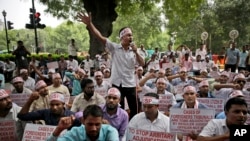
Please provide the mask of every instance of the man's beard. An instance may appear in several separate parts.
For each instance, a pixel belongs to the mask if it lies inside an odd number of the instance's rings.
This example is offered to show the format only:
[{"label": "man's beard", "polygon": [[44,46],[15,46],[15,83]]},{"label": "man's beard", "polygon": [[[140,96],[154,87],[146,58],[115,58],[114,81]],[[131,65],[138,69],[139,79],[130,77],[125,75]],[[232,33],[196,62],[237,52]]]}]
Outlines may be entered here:
[{"label": "man's beard", "polygon": [[109,104],[108,103],[106,107],[108,111],[112,111],[116,109],[117,109],[118,105]]}]

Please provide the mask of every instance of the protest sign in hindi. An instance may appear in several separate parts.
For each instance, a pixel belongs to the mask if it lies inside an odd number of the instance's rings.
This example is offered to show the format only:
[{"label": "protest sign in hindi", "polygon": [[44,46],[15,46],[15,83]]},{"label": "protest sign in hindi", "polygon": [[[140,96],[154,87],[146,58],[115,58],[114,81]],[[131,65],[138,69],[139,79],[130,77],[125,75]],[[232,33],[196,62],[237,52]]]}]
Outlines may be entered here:
[{"label": "protest sign in hindi", "polygon": [[127,130],[126,137],[126,141],[174,141],[175,139],[175,134],[163,132],[159,132],[143,130],[132,128],[129,127]]},{"label": "protest sign in hindi", "polygon": [[30,94],[22,94],[18,93],[16,94],[10,94],[10,98],[12,99],[12,102],[16,103],[18,106],[23,107],[25,103],[26,103],[30,96]]},{"label": "protest sign in hindi", "polygon": [[224,111],[224,104],[225,100],[221,98],[197,98],[197,99],[199,102],[200,103],[204,104],[210,108],[210,109],[214,109],[215,110],[215,114],[219,113]]},{"label": "protest sign in hindi", "polygon": [[16,122],[13,120],[1,120],[0,123],[0,141],[18,141],[16,131]]},{"label": "protest sign in hindi", "polygon": [[215,114],[214,110],[210,109],[185,109],[175,108],[171,108],[170,111],[170,129],[171,133],[189,133],[193,132],[195,133],[199,133],[208,122],[210,120],[214,118]]},{"label": "protest sign in hindi", "polygon": [[59,68],[58,62],[56,61],[48,63],[47,64],[47,68],[50,69],[55,69]]}]

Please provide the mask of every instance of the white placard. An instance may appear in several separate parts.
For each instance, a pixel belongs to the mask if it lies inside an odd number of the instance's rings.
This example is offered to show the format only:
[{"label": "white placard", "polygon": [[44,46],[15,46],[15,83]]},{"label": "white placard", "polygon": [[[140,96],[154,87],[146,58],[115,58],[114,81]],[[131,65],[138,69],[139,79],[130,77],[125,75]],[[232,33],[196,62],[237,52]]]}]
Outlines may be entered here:
[{"label": "white placard", "polygon": [[197,98],[197,99],[199,102],[200,103],[204,104],[210,108],[211,109],[215,110],[215,114],[219,113],[224,111],[224,104],[225,100],[221,98]]},{"label": "white placard", "polygon": [[0,120],[0,141],[15,141],[19,140],[17,139],[16,128],[16,122],[13,120]]},{"label": "white placard", "polygon": [[174,141],[175,139],[175,134],[163,132],[159,132],[143,130],[132,128],[128,128],[127,130],[126,137],[126,141]]},{"label": "white placard", "polygon": [[183,92],[184,85],[177,85],[175,86],[174,87],[176,95],[177,94],[182,94]]},{"label": "white placard", "polygon": [[187,109],[175,108],[171,108],[170,111],[170,129],[171,133],[182,133],[187,134],[192,132],[196,133],[200,133],[200,132],[203,128],[208,122],[210,120],[214,118],[215,114],[214,110],[210,109]]},{"label": "white placard", "polygon": [[47,63],[47,68],[50,69],[55,69],[59,68],[58,62],[56,61],[52,62]]},{"label": "white placard", "polygon": [[164,69],[164,70],[168,68],[172,68],[173,66],[174,65],[170,62],[171,63],[162,63],[162,69]]},{"label": "white placard", "polygon": [[12,99],[12,102],[16,103],[18,106],[23,107],[25,103],[26,103],[29,98],[31,94],[24,94],[18,93],[16,94],[10,94],[10,98]]},{"label": "white placard", "polygon": [[[56,126],[47,125],[33,124],[28,123],[27,125],[26,123],[25,130],[23,136],[23,137],[22,141],[44,141],[52,134],[56,127]],[[65,135],[66,130],[63,130],[60,135],[61,137],[64,133]]]}]

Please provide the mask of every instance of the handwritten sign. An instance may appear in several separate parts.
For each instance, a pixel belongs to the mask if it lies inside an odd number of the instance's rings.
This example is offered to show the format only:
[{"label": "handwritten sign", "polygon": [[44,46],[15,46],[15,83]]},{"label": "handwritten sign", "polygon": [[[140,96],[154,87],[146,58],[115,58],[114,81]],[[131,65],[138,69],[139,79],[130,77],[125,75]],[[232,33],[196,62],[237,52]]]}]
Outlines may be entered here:
[{"label": "handwritten sign", "polygon": [[184,85],[176,85],[178,86],[174,86],[175,92],[177,94],[182,94],[183,92]]},{"label": "handwritten sign", "polygon": [[[45,125],[35,124],[26,124],[25,130],[24,132],[22,141],[43,141],[47,139],[53,132],[55,130],[56,126]],[[66,130],[65,130],[60,134],[61,137],[64,133],[65,135]]]},{"label": "handwritten sign", "polygon": [[199,133],[208,122],[209,120],[213,119],[215,115],[214,110],[210,109],[185,109],[175,108],[171,108],[170,111],[170,131],[173,133],[187,133],[187,134],[192,132],[197,133]]},{"label": "handwritten sign", "polygon": [[208,74],[213,78],[218,79],[220,76],[219,72],[217,71],[212,71]]},{"label": "handwritten sign", "polygon": [[224,104],[225,100],[224,99],[216,98],[217,99],[213,98],[197,98],[197,99],[199,102],[200,103],[204,104],[210,108],[210,109],[214,109],[216,114],[221,112],[224,111]]},{"label": "handwritten sign", "polygon": [[163,132],[159,132],[143,130],[132,128],[128,128],[126,135],[126,141],[174,141],[175,139],[175,134]]},{"label": "handwritten sign", "polygon": [[19,94],[10,94],[10,98],[12,99],[12,102],[16,103],[18,106],[23,107],[25,103],[26,103],[30,96],[30,94],[23,94],[17,93]]},{"label": "handwritten sign", "polygon": [[174,65],[170,62],[171,63],[162,63],[162,69],[164,69],[164,70],[168,68],[172,68],[173,66]]},{"label": "handwritten sign", "polygon": [[168,111],[170,106],[172,105],[172,101],[173,97],[172,95],[159,95],[159,111],[162,111],[167,112]]},{"label": "handwritten sign", "polygon": [[56,61],[48,63],[47,64],[47,68],[50,69],[54,69],[59,68],[58,62]]},{"label": "handwritten sign", "polygon": [[17,140],[16,127],[16,122],[13,120],[1,120],[0,123],[0,141],[17,141],[18,139]]}]

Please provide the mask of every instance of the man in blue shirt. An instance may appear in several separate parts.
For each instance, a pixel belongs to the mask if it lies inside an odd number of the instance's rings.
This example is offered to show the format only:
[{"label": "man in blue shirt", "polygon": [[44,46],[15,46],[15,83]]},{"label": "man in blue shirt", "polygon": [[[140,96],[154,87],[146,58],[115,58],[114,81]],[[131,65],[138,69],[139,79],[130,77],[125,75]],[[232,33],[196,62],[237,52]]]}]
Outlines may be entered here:
[{"label": "man in blue shirt", "polygon": [[102,124],[103,117],[103,113],[101,108],[97,105],[88,105],[84,111],[83,116],[83,125],[82,125],[78,127],[74,127],[69,131],[65,133],[62,137],[58,137],[62,131],[72,126],[73,122],[75,118],[74,116],[66,117],[61,118],[58,125],[51,136],[46,140],[49,141],[119,141],[119,136],[117,130],[113,127],[109,125],[105,124]]}]

